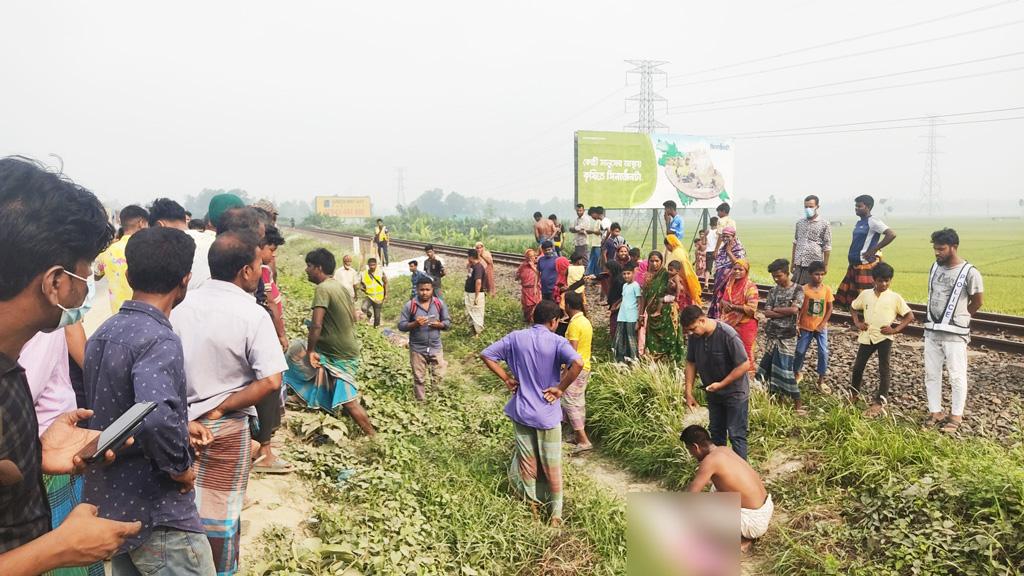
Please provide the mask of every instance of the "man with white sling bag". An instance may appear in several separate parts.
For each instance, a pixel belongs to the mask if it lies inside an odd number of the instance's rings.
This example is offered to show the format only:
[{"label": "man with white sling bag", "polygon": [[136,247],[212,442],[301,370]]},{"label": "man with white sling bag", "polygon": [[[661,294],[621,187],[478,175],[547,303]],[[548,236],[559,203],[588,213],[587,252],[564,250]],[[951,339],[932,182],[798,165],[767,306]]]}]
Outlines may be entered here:
[{"label": "man with white sling bag", "polygon": [[[959,237],[955,230],[946,228],[932,233],[931,239],[936,260],[929,273],[928,297],[925,320],[925,384],[930,415],[925,422],[926,427],[939,426],[942,432],[955,433],[961,424],[967,397],[967,347],[970,337],[970,320],[982,305],[983,295],[982,275],[975,267],[958,256]],[[948,371],[951,389],[951,414],[947,417],[942,410],[942,378],[944,364]]]}]

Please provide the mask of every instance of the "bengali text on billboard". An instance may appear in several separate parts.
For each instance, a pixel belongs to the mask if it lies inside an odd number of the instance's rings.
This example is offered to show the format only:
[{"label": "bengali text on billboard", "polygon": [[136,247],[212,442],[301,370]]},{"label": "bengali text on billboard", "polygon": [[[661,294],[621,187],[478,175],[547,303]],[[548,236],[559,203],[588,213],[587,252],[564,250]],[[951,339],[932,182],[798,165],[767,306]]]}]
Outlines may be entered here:
[{"label": "bengali text on billboard", "polygon": [[315,199],[315,205],[317,214],[340,218],[368,218],[372,216],[372,206],[370,197],[366,196],[351,197],[335,196],[317,196]]}]

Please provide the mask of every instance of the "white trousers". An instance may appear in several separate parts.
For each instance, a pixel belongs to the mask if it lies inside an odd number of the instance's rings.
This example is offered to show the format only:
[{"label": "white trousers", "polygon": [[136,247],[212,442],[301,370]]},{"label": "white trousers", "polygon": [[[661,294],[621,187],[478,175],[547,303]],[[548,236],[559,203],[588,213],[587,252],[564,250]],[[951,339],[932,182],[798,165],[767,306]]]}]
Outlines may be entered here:
[{"label": "white trousers", "polygon": [[948,370],[951,389],[951,412],[953,416],[963,416],[967,394],[967,343],[962,341],[942,341],[932,337],[932,331],[926,329],[924,343],[925,375],[925,384],[929,411],[933,413],[942,412],[942,400],[943,366]]}]

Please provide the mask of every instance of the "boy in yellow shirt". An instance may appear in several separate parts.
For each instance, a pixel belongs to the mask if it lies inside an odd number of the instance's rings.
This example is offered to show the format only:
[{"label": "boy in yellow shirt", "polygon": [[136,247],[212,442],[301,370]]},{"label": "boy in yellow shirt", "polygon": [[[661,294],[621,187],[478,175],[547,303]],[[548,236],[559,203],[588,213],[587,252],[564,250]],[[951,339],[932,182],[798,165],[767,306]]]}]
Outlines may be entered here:
[{"label": "boy in yellow shirt", "polygon": [[112,314],[117,314],[123,302],[132,299],[133,291],[127,280],[127,261],[125,255],[125,247],[132,234],[148,226],[148,212],[137,204],[123,207],[119,214],[123,235],[98,256],[94,274],[96,281],[106,276]]},{"label": "boy in yellow shirt", "polygon": [[585,315],[582,295],[574,291],[566,293],[563,297],[564,306],[570,320],[565,337],[582,358],[583,367],[578,376],[562,395],[561,402],[563,413],[563,421],[567,421],[574,429],[576,445],[572,452],[574,455],[593,449],[592,444],[585,431],[585,393],[591,370],[591,355],[593,331],[592,325]]},{"label": "boy in yellow shirt", "polygon": [[869,359],[874,353],[878,352],[880,383],[874,399],[864,415],[873,418],[882,415],[891,380],[890,365],[891,348],[895,335],[903,331],[913,319],[913,313],[901,295],[889,290],[894,273],[892,266],[884,262],[880,262],[871,271],[874,285],[872,289],[862,291],[850,306],[853,322],[859,331],[858,341],[859,346],[853,369],[851,388],[852,401],[856,402],[860,392],[864,370]]}]

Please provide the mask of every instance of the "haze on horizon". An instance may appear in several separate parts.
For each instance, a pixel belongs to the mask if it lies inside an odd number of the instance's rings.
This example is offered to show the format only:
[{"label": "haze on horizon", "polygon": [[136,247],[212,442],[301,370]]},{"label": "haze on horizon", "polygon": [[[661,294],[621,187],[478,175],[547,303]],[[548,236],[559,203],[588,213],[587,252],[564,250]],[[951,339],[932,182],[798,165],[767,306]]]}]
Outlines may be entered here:
[{"label": "haze on horizon", "polygon": [[[396,168],[404,168],[406,201],[433,187],[481,198],[571,198],[573,130],[621,130],[637,116],[623,99],[640,90],[624,58],[665,59],[669,80],[655,85],[675,113],[658,115],[674,134],[737,134],[735,195],[742,208],[773,195],[787,206],[814,192],[829,206],[866,192],[895,201],[898,216],[916,215],[924,166],[925,128],[891,129],[924,121],[866,124],[862,122],[994,110],[1003,112],[945,117],[941,126],[939,169],[944,209],[953,214],[1021,214],[1024,185],[1011,172],[1018,165],[1011,139],[1024,125],[1024,94],[1024,3],[1017,0],[872,0],[854,5],[788,0],[775,5],[760,2],[526,2],[500,8],[482,2],[411,3],[353,3],[185,2],[157,7],[122,1],[99,3],[32,2],[7,5],[0,35],[4,80],[0,96],[0,155],[23,154],[54,164],[59,154],[67,174],[109,202],[122,204],[198,194],[203,188],[244,188],[254,197],[304,201],[321,194],[370,195],[379,211],[391,210],[396,200]],[[777,136],[797,127],[851,125],[824,130],[844,133]]]}]

